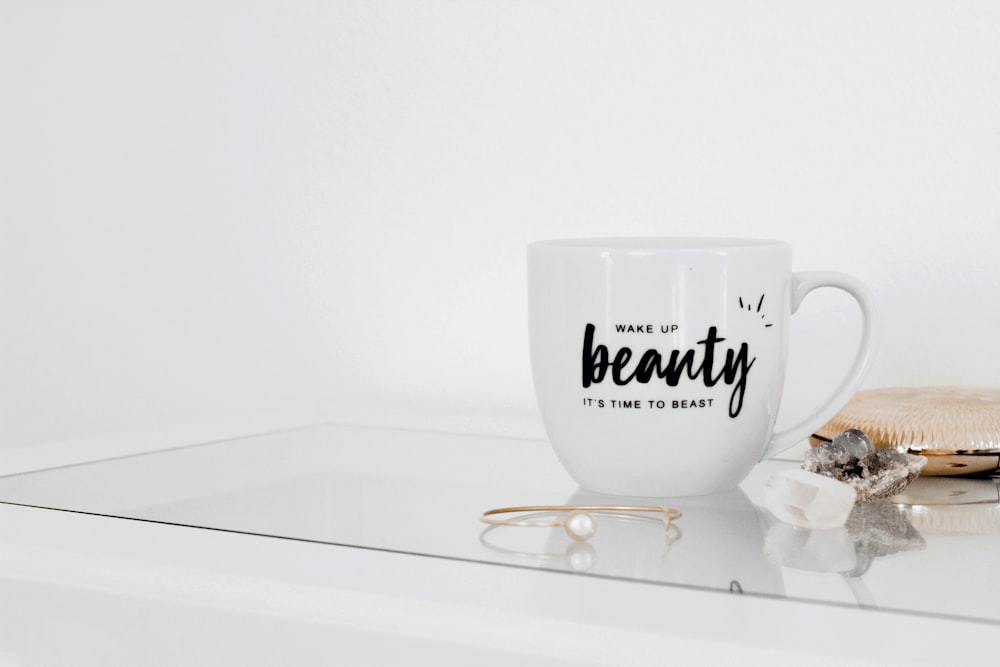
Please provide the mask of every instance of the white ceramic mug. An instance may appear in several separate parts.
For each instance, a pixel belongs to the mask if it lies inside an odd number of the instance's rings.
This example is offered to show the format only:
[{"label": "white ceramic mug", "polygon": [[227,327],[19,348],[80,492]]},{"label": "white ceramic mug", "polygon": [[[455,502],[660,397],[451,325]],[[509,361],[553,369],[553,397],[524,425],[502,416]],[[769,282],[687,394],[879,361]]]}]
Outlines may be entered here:
[{"label": "white ceramic mug", "polygon": [[[532,369],[538,402],[549,438],[561,462],[583,488],[600,493],[656,497],[694,495],[727,491],[739,484],[757,462],[802,441],[834,415],[858,388],[872,361],[877,336],[874,309],[868,290],[856,279],[836,272],[791,272],[791,248],[783,242],[747,239],[614,238],[540,241],[528,247],[529,320]],[[863,332],[858,354],[845,378],[819,410],[785,432],[773,433],[784,382],[790,319],[807,293],[825,285],[851,293],[861,307]]]}]

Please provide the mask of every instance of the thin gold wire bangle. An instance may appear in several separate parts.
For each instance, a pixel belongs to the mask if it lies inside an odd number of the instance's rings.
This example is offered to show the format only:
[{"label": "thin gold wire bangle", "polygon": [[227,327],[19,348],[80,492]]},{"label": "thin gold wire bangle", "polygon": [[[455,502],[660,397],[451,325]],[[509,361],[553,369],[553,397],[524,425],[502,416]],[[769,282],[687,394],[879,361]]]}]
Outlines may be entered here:
[{"label": "thin gold wire bangle", "polygon": [[665,528],[669,529],[672,521],[681,517],[682,513],[674,508],[651,506],[613,505],[537,505],[531,506],[506,507],[487,510],[480,518],[481,522],[497,526],[554,527],[565,527],[566,519],[544,522],[527,520],[493,518],[499,514],[532,512],[537,513],[557,512],[569,514],[577,512],[646,512],[659,513],[663,515]]}]

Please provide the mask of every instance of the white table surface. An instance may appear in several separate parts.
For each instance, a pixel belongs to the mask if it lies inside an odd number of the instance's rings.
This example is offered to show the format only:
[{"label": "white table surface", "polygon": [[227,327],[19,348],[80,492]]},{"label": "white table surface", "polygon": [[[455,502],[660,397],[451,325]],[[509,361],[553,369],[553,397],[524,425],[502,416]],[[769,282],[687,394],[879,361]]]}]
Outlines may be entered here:
[{"label": "white table surface", "polygon": [[1000,632],[1000,614],[994,610],[1000,587],[991,569],[1000,554],[1000,540],[982,501],[968,507],[981,513],[955,522],[963,534],[942,533],[940,520],[921,523],[923,545],[874,559],[860,576],[848,579],[838,570],[849,556],[840,540],[793,534],[758,505],[767,471],[793,462],[764,463],[734,495],[670,501],[683,511],[680,538],[668,546],[651,524],[602,521],[581,573],[579,559],[564,558],[567,540],[550,529],[499,529],[482,538],[478,515],[490,506],[562,502],[583,498],[543,442],[346,426],[324,426],[1,478],[0,490],[0,665],[523,664],[951,664],[978,659],[991,662]]}]

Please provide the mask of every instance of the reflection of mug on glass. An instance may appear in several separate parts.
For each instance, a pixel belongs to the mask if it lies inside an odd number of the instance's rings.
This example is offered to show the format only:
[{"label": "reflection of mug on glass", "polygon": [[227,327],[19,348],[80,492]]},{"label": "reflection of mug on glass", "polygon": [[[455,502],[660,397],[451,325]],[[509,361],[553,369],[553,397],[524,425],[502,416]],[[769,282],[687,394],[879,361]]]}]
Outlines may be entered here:
[{"label": "reflection of mug on glass", "polygon": [[[865,287],[848,275],[826,272],[791,273],[791,247],[781,242],[738,239],[664,239],[542,240],[528,248],[530,344],[534,384],[545,427],[557,455],[573,477],[587,490],[621,495],[676,496],[718,492],[733,489],[759,460],[796,444],[831,418],[858,388],[870,364],[876,336],[872,303]],[[848,291],[861,305],[864,331],[858,356],[842,384],[818,411],[785,433],[773,433],[784,380],[790,317],[808,292],[824,285]]]}]

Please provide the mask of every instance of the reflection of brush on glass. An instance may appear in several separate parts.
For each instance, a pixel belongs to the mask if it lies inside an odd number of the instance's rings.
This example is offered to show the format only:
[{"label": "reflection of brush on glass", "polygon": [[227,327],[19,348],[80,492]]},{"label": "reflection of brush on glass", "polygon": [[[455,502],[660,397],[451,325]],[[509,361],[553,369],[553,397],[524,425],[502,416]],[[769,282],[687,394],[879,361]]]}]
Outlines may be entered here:
[{"label": "reflection of brush on glass", "polygon": [[893,502],[906,511],[911,522],[921,533],[928,535],[983,535],[1000,533],[1000,478],[976,479],[938,477],[917,479],[906,491],[892,498]]},{"label": "reflection of brush on glass", "polygon": [[975,474],[1000,470],[1000,390],[986,388],[925,387],[921,388],[887,388],[858,392],[833,419],[816,432],[811,440],[814,445],[832,438],[846,429],[860,429],[870,437],[876,446],[927,457],[928,462],[920,474],[926,476]]}]

